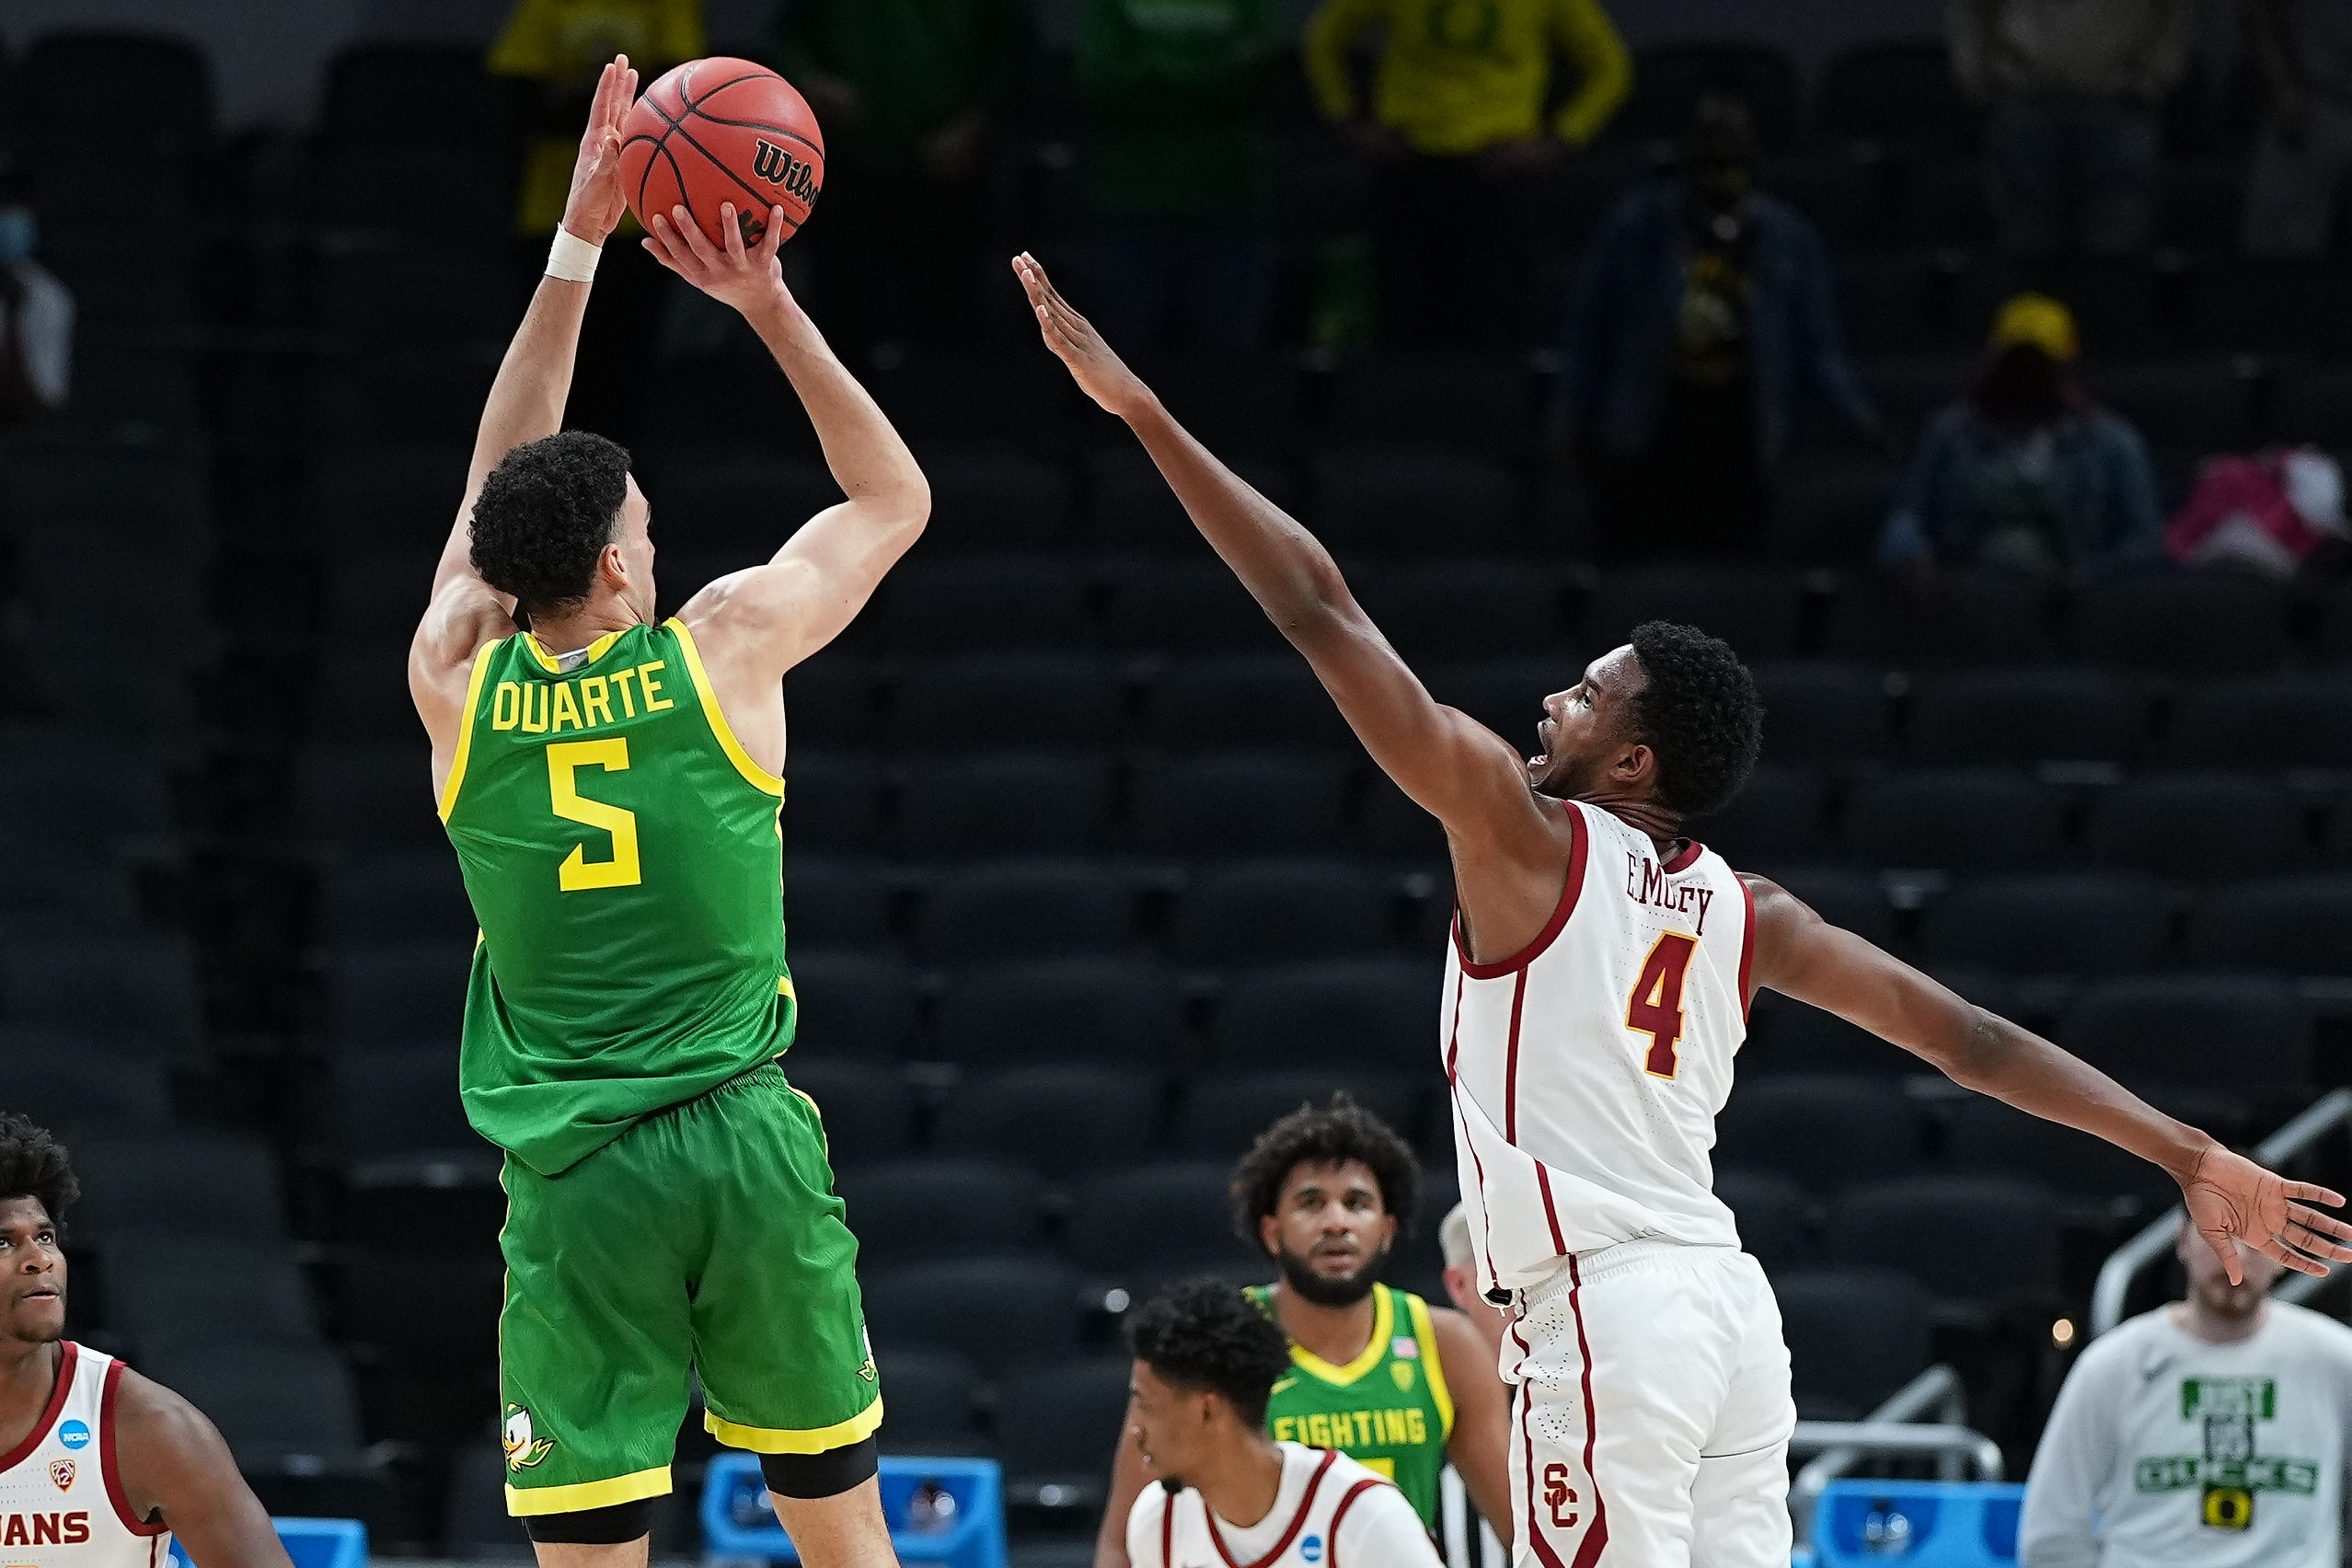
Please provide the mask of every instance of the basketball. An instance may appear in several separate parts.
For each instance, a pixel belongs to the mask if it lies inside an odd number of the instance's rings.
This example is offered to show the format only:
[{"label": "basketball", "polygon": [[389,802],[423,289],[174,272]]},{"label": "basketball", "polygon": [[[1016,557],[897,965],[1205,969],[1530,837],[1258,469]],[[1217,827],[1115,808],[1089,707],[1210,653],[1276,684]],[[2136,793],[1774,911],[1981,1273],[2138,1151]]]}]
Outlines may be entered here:
[{"label": "basketball", "polygon": [[746,248],[763,240],[772,208],[781,206],[790,236],[809,216],[824,184],[824,151],[821,129],[803,97],[777,73],[748,60],[715,56],[682,64],[655,80],[632,107],[622,124],[621,173],[625,199],[641,224],[683,203],[706,236],[721,247],[721,206],[732,201]]}]

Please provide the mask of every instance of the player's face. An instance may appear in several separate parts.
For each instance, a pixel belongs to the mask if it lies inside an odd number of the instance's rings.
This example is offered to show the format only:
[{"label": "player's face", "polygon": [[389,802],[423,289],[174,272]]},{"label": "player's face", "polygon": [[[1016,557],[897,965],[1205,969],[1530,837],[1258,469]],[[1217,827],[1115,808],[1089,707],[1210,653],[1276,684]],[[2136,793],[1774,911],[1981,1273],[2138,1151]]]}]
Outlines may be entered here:
[{"label": "player's face", "polygon": [[0,1200],[0,1337],[32,1343],[52,1343],[63,1337],[67,1267],[53,1221],[39,1199],[21,1196]]},{"label": "player's face", "polygon": [[2202,1310],[2219,1320],[2244,1320],[2259,1309],[2281,1272],[2281,1265],[2250,1248],[2236,1245],[2243,1282],[2232,1286],[2219,1258],[2201,1238],[2185,1228],[2177,1251],[2186,1270],[2189,1296]]},{"label": "player's face", "polygon": [[1565,798],[1586,793],[1626,749],[1623,738],[1629,706],[1647,679],[1630,645],[1622,645],[1589,664],[1578,685],[1546,698],[1538,730],[1539,751],[1528,758],[1527,767],[1531,787],[1549,796]]},{"label": "player's face", "polygon": [[654,548],[650,536],[650,504],[631,474],[627,478],[627,489],[620,517],[620,525],[615,541],[621,552],[629,584],[624,597],[641,620],[651,625],[655,616]]},{"label": "player's face", "polygon": [[1387,1210],[1378,1181],[1367,1164],[1353,1160],[1335,1165],[1299,1164],[1286,1175],[1273,1214],[1260,1220],[1261,1242],[1283,1267],[1286,1280],[1310,1301],[1332,1306],[1351,1305],[1369,1293],[1378,1267],[1393,1244],[1398,1219]]},{"label": "player's face", "polygon": [[1159,1377],[1148,1365],[1139,1360],[1134,1364],[1131,1378],[1130,1428],[1138,1449],[1152,1478],[1182,1483],[1208,1428],[1205,1402],[1209,1396],[1173,1387]]}]

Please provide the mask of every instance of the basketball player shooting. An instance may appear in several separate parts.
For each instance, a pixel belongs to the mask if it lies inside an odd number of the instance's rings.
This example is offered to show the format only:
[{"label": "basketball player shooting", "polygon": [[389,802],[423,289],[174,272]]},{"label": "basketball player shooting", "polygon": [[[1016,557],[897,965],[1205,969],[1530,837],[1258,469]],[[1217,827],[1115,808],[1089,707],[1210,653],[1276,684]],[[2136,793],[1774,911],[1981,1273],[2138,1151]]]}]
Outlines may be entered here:
[{"label": "basketball player shooting", "polygon": [[1482,1290],[1510,1314],[1500,1369],[1515,1389],[1516,1560],[1547,1568],[1785,1568],[1791,1555],[1785,1449],[1794,1418],[1787,1353],[1770,1288],[1711,1186],[1710,1151],[1754,990],[1766,986],[1837,1014],[1914,1054],[1965,1087],[2107,1140],[2160,1165],[2179,1182],[2190,1220],[2235,1281],[2241,1243],[2304,1274],[2352,1258],[2352,1227],[2310,1205],[2343,1204],[2337,1193],[2282,1179],[2166,1114],[2043,1039],[1976,1006],[1688,837],[1684,824],[1722,805],[1743,785],[1759,744],[1761,712],[1748,674],[1726,645],[1689,628],[1650,622],[1544,702],[1532,757],[1429,695],[1358,606],[1326,549],[1191,437],[1025,254],[1014,262],[1045,341],[1095,402],[1129,423],[1206,539],[1311,665],[1375,761],[1446,829],[1458,896],[1439,1017],[1442,1060],[1451,1085],[1459,1171]]},{"label": "basketball player shooting", "polygon": [[618,125],[636,86],[624,57],[605,70],[573,176],[564,231],[490,393],[457,516],[409,658],[411,692],[431,740],[432,782],[479,926],[462,1034],[461,1095],[472,1125],[505,1151],[507,1292],[500,1326],[507,1498],[548,1564],[644,1563],[652,1498],[671,1491],[670,1461],[694,1369],[718,1440],[756,1453],[783,1527],[812,1568],[876,1568],[894,1560],[875,1483],[882,1404],[841,1203],[834,1196],[817,1112],[778,1066],[798,1021],[785,951],[778,819],[787,743],[781,677],[841,632],[926,525],[930,497],[912,455],[785,289],[776,254],[790,227],[774,209],[755,248],[730,208],[714,240],[675,208],[647,242],[674,272],[744,316],[795,387],[847,499],[807,520],[769,560],[716,580],[658,625],[650,506],[617,445],[559,427],[595,255],[622,213]]}]

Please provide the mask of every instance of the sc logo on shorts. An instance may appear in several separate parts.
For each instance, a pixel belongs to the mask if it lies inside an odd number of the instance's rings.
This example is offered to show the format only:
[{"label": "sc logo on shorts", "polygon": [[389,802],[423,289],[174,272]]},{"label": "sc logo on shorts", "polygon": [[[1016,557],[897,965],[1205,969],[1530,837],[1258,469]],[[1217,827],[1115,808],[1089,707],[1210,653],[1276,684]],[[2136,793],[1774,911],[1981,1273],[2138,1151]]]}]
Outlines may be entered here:
[{"label": "sc logo on shorts", "polygon": [[1577,1507],[1580,1501],[1578,1493],[1568,1482],[1570,1473],[1567,1466],[1557,1461],[1546,1465],[1543,1474],[1543,1501],[1550,1512],[1551,1523],[1555,1528],[1565,1530],[1576,1527],[1580,1518]]}]

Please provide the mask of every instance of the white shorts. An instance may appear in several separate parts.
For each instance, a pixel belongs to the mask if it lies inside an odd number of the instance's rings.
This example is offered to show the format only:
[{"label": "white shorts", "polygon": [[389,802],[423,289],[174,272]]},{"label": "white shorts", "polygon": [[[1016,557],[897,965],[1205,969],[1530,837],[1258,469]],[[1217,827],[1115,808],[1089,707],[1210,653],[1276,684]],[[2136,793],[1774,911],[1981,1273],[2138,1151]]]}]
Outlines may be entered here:
[{"label": "white shorts", "polygon": [[1620,1244],[1566,1261],[1554,1277],[1522,1293],[1503,1344],[1502,1373],[1516,1389],[1510,1458],[1515,1494],[1524,1501],[1514,1555],[1516,1568],[1787,1568],[1792,1550],[1786,1449],[1795,1418],[1788,1353],[1773,1293],[1755,1258],[1734,1249],[1646,1241]]}]

